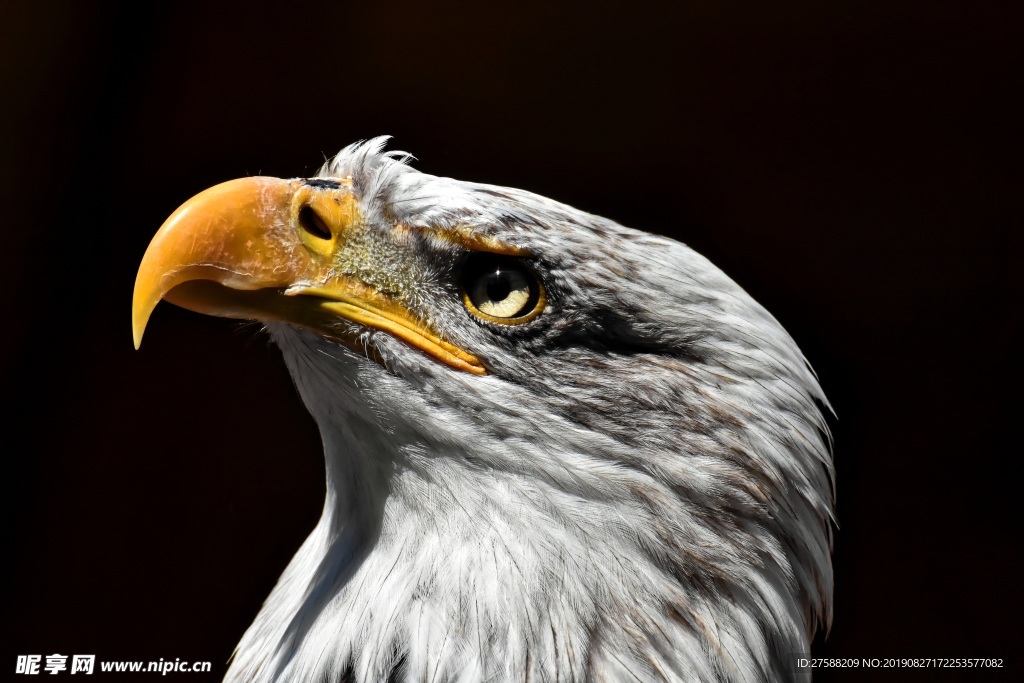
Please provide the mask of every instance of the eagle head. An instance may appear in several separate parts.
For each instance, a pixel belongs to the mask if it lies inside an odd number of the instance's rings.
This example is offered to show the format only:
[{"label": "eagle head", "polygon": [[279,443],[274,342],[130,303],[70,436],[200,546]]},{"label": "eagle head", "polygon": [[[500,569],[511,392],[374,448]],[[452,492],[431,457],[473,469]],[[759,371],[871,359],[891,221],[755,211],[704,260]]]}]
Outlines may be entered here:
[{"label": "eagle head", "polygon": [[228,681],[514,681],[528,680],[753,681],[806,680],[794,664],[820,625],[830,620],[833,477],[824,395],[797,345],[773,317],[709,261],[679,242],[637,231],[526,191],[437,177],[418,172],[379,138],[347,147],[312,179],[247,178],[218,185],[186,202],[159,230],[141,263],[132,307],[136,346],[152,310],[161,299],[207,314],[261,321],[281,352],[303,400],[319,426],[325,448],[327,491],[322,518],[294,557],[235,651]]}]

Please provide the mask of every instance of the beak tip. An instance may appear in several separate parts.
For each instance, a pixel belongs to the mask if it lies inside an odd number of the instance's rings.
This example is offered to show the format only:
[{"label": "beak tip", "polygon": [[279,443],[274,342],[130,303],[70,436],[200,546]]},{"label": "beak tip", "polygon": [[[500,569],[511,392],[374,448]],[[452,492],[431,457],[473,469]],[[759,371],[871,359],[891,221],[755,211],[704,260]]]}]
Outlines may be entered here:
[{"label": "beak tip", "polygon": [[152,308],[148,311],[136,305],[134,305],[132,315],[132,326],[134,349],[139,350],[141,343],[150,315]]},{"label": "beak tip", "polygon": [[133,320],[133,341],[135,350],[138,350],[140,347],[144,331],[144,326],[138,325],[136,321]]}]

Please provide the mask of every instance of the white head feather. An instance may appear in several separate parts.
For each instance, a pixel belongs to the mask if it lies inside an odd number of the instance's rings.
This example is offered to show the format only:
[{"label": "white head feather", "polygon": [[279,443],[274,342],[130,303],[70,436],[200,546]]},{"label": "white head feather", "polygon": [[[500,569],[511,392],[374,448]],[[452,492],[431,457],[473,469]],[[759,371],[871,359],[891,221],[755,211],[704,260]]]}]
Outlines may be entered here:
[{"label": "white head feather", "polygon": [[[681,243],[630,229],[524,191],[429,176],[409,168],[406,155],[382,152],[384,138],[347,147],[319,173],[323,177],[351,177],[364,217],[382,248],[362,248],[339,267],[365,276],[406,278],[413,306],[446,338],[484,360],[490,374],[478,377],[442,366],[383,332],[360,331],[383,365],[307,331],[279,324],[267,326],[324,438],[328,494],[321,520],[291,562],[237,649],[227,680],[475,681],[584,680],[754,681],[807,679],[792,666],[822,621],[830,621],[832,468],[821,388],[795,343],[774,318],[711,263]],[[395,224],[474,231],[528,250],[549,294],[548,310],[526,329],[498,329],[476,322],[464,310],[453,283],[460,250],[423,232],[398,234]]]}]

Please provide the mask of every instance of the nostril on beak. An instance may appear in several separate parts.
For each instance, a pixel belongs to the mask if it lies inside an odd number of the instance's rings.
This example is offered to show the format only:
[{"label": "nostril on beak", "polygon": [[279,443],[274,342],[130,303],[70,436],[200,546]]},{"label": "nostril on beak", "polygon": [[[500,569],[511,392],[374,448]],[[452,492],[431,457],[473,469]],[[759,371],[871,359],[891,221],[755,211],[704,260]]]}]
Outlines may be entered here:
[{"label": "nostril on beak", "polygon": [[327,224],[324,220],[312,207],[307,205],[300,210],[298,217],[298,221],[301,228],[309,234],[318,239],[323,240],[331,240],[333,236],[331,231]]}]

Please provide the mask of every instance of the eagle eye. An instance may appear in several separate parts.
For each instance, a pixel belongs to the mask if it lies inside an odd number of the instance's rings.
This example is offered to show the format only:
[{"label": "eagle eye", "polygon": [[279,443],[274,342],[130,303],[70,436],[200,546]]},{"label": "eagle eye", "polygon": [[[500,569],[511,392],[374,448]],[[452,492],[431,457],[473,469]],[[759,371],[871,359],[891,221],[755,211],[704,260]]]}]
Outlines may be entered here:
[{"label": "eagle eye", "polygon": [[543,287],[536,273],[519,259],[493,254],[478,252],[470,255],[463,270],[462,283],[463,304],[473,315],[486,321],[507,324],[519,324],[530,320],[540,313],[544,306],[545,300]]}]

